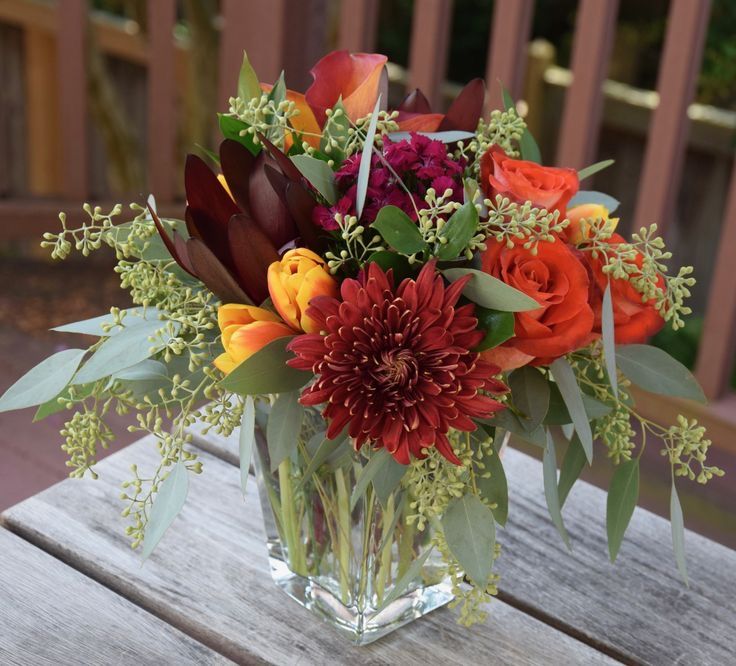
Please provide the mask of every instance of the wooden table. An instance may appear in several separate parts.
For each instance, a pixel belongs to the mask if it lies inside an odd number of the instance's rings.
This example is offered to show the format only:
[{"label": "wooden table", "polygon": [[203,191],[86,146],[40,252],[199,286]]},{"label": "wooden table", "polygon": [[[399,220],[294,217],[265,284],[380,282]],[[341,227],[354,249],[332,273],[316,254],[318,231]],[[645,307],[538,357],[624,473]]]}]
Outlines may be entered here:
[{"label": "wooden table", "polygon": [[627,663],[723,665],[736,662],[736,553],[691,532],[685,536],[692,582],[688,589],[679,580],[672,561],[669,524],[648,512],[637,509],[615,567],[608,564],[604,525],[605,494],[582,481],[573,488],[564,510],[574,549],[568,554],[546,514],[539,462],[510,449],[505,460],[511,493],[510,520],[501,534],[501,591],[486,624],[467,629],[456,625],[453,611],[440,609],[367,647],[354,647],[271,584],[254,482],[245,501],[240,493],[235,440],[197,436],[206,473],[191,479],[189,499],[176,523],[144,566],[123,537],[118,492],[134,460],[143,471],[156,460],[155,442],[146,437],[100,463],[100,480],[66,480],[4,512],[0,532],[0,664],[204,664],[215,663],[332,664],[582,664]]}]

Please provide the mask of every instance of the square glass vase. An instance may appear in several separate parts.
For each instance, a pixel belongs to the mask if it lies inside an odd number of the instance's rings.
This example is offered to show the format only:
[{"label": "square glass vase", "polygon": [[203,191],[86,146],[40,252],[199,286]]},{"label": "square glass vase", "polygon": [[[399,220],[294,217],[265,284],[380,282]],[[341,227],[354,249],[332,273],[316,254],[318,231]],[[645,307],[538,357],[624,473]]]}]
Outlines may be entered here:
[{"label": "square glass vase", "polygon": [[361,492],[354,490],[367,461],[347,439],[325,442],[326,424],[317,409],[307,408],[292,455],[272,467],[267,437],[268,405],[259,405],[255,456],[256,475],[265,524],[269,562],[273,581],[292,598],[335,628],[354,644],[367,644],[451,601],[453,597],[445,566],[437,552],[431,550],[433,532],[430,525],[420,532],[409,518],[411,499],[399,484],[390,492],[378,493],[372,482]]}]

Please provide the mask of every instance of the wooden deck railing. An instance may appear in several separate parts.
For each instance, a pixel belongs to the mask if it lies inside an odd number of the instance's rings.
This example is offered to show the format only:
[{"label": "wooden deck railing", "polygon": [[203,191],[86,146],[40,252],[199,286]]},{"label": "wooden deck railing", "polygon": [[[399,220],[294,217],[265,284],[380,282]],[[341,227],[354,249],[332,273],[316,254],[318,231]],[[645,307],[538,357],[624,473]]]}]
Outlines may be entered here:
[{"label": "wooden deck railing", "polygon": [[[86,0],[58,0],[50,4],[29,0],[0,1],[0,22],[23,27],[32,40],[39,31],[55,34],[57,72],[34,72],[42,82],[58,76],[58,120],[61,186],[57,199],[49,202],[0,198],[0,239],[38,233],[60,203],[81,201],[89,195],[90,170],[86,86]],[[660,102],[652,117],[638,193],[635,220],[636,227],[656,221],[667,233],[681,176],[689,123],[687,111],[693,98],[710,12],[710,0],[671,0],[657,87]],[[245,48],[263,80],[273,80],[284,65],[305,71],[305,45],[298,40],[313,15],[326,23],[328,0],[221,0],[222,30],[220,43],[218,97],[222,105],[230,95]],[[595,160],[602,115],[602,85],[607,71],[618,12],[618,0],[580,0],[572,52],[573,81],[566,94],[556,163],[580,168]],[[110,33],[101,38],[113,52],[125,51],[148,69],[147,122],[147,185],[164,207],[175,203],[176,126],[172,121],[177,91],[177,47],[173,37],[177,0],[149,1],[147,42],[126,47]],[[698,410],[698,417],[717,431],[722,446],[735,447],[736,413],[727,386],[734,363],[736,307],[736,170],[731,181],[696,372],[714,406]],[[502,80],[516,97],[520,96],[534,6],[533,0],[495,0],[485,77],[489,83],[488,107],[500,106],[498,80]],[[420,86],[431,100],[438,101],[446,70],[453,8],[453,0],[416,0],[411,30],[408,87]],[[379,0],[342,0],[335,45],[356,51],[375,48]],[[661,399],[647,398],[643,404],[655,417],[664,407]],[[54,138],[38,128],[28,143],[29,151],[42,144],[38,137]],[[38,112],[28,122],[40,123]],[[58,149],[44,144],[45,153]]]}]

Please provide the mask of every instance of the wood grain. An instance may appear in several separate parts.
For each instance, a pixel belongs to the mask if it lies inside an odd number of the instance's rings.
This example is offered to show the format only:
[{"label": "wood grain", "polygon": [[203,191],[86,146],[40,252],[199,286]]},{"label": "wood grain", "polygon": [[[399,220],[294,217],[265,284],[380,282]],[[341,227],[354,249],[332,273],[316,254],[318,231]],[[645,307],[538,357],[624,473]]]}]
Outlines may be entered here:
[{"label": "wood grain", "polygon": [[183,511],[150,559],[141,567],[139,556],[130,550],[122,533],[117,496],[120,482],[129,476],[128,466],[135,460],[143,473],[156,459],[155,443],[147,438],[104,460],[99,466],[100,481],[66,481],[8,510],[2,518],[10,529],[158,616],[203,643],[238,662],[329,664],[358,663],[447,664],[488,663],[539,664],[612,663],[606,656],[500,601],[493,604],[488,623],[468,630],[455,624],[454,611],[440,610],[365,648],[354,647],[275,588],[268,573],[261,515],[257,505],[255,484],[251,484],[245,502],[240,493],[237,467],[202,452],[205,474],[191,480],[189,499]]},{"label": "wood grain", "polygon": [[510,449],[504,459],[510,490],[509,522],[498,538],[503,548],[498,568],[501,576],[502,599],[625,661],[652,664],[732,664],[736,647],[736,552],[689,531],[685,538],[690,574],[690,588],[683,585],[675,568],[669,522],[647,511],[636,509],[615,565],[608,561],[605,522],[606,493],[582,481],[574,486],[562,512],[572,541],[573,553],[568,553],[548,516],[544,499],[541,466],[536,460]]},{"label": "wood grain", "polygon": [[225,664],[228,660],[152,615],[4,529],[0,529],[0,550],[2,562],[0,569],[0,663],[23,665],[110,664]]}]

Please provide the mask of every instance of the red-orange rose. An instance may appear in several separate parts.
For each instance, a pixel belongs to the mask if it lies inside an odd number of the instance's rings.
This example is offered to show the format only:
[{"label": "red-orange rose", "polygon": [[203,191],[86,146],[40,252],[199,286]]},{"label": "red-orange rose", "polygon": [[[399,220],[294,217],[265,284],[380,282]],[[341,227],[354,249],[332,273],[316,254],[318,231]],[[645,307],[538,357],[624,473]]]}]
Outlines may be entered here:
[{"label": "red-orange rose", "polygon": [[[628,280],[611,278],[602,271],[604,263],[600,257],[594,259],[589,255],[588,260],[593,277],[591,303],[594,313],[594,332],[601,333],[602,296],[610,279],[614,322],[614,336],[616,344],[631,344],[644,342],[663,327],[664,321],[655,308],[653,301],[643,301],[640,293],[632,286]],[[614,245],[625,242],[624,238],[615,233],[607,243]],[[640,254],[634,262],[640,267],[642,260]],[[664,278],[659,276],[659,286],[663,286]]]},{"label": "red-orange rose", "polygon": [[515,313],[515,336],[499,347],[483,353],[486,359],[508,369],[529,363],[541,365],[582,347],[590,340],[594,317],[589,301],[589,281],[588,272],[578,252],[560,241],[539,243],[536,256],[519,244],[509,249],[505,243],[491,241],[482,257],[482,270],[533,298],[541,305],[533,311]]},{"label": "red-orange rose", "polygon": [[481,156],[481,187],[490,198],[500,194],[520,203],[528,200],[536,206],[550,210],[558,210],[564,215],[568,202],[578,190],[579,184],[577,173],[574,169],[565,168],[545,167],[533,162],[510,158],[500,147],[493,145]]}]

